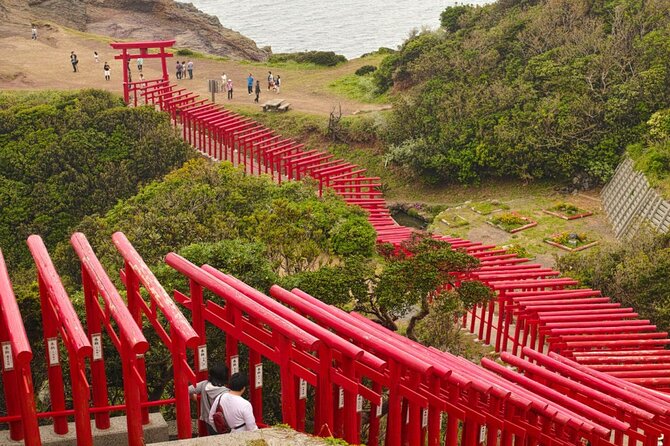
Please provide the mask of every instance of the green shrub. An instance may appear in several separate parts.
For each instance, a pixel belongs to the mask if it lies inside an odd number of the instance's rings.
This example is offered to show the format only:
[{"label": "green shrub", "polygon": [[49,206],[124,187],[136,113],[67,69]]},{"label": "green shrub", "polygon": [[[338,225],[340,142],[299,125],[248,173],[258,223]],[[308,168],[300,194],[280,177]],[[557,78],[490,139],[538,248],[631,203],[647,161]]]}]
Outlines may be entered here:
[{"label": "green shrub", "polygon": [[334,66],[347,60],[345,56],[339,55],[332,51],[307,51],[309,52],[281,53],[273,54],[270,58],[269,63],[275,63],[293,61],[299,63],[308,63],[321,66]]},{"label": "green shrub", "polygon": [[[148,107],[127,108],[118,97],[108,92],[93,90],[85,90],[80,92],[46,94],[39,103],[39,97],[18,95],[13,101],[1,101],[0,120],[4,128],[0,140],[0,184],[10,188],[0,194],[0,248],[4,249],[10,263],[21,265],[29,263],[30,257],[25,246],[25,239],[32,233],[40,234],[48,245],[52,246],[65,239],[84,216],[108,211],[120,199],[128,198],[137,192],[141,184],[151,181],[182,165],[193,153],[185,142],[175,134],[167,116]],[[3,116],[13,116],[6,121]]]},{"label": "green shrub", "polygon": [[502,213],[496,215],[489,220],[495,225],[499,226],[508,232],[519,227],[523,226],[529,222],[519,215],[515,213]]},{"label": "green shrub", "polygon": [[584,211],[575,206],[571,204],[564,202],[560,202],[549,208],[549,210],[559,212],[569,216],[575,215]]},{"label": "green shrub", "polygon": [[374,66],[370,65],[363,65],[355,71],[355,75],[359,76],[363,76],[372,73],[378,69]]},{"label": "green shrub", "polygon": [[196,54],[195,52],[191,50],[186,48],[181,48],[183,49],[178,49],[175,53],[176,55],[181,56],[193,56]]},{"label": "green shrub", "polygon": [[[610,179],[625,147],[640,140],[649,125],[653,137],[648,145],[661,144],[649,157],[651,170],[662,173],[670,158],[664,149],[663,135],[668,134],[670,116],[667,111],[651,117],[655,111],[667,108],[670,101],[667,62],[670,58],[670,16],[655,13],[662,0],[653,0],[654,8],[640,8],[634,0],[599,1],[594,8],[584,7],[584,1],[559,1],[510,0],[479,7],[458,6],[447,8],[441,16],[442,30],[416,33],[403,43],[399,51],[384,57],[372,77],[379,92],[393,90],[397,98],[389,117],[388,144],[392,150],[417,140],[425,140],[424,149],[405,152],[401,164],[428,182],[476,182],[483,178],[515,178],[527,181],[543,178],[569,182],[583,188],[591,188]],[[613,35],[618,29],[610,19],[623,16],[630,27],[630,45],[618,48]],[[625,60],[631,70],[606,71],[605,66],[619,66]],[[560,21],[565,13],[572,17],[569,23]],[[593,43],[589,48],[582,47],[585,41]]]}]

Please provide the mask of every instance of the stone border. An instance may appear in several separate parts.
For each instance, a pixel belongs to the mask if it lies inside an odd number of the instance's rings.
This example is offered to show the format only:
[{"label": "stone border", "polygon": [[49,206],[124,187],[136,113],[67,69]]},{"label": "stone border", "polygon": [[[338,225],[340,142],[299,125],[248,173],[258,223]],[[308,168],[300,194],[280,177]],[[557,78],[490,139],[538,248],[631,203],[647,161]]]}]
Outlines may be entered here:
[{"label": "stone border", "polygon": [[492,226],[504,231],[505,232],[512,234],[531,228],[537,226],[537,222],[527,217],[521,216],[518,217],[527,222],[527,224],[513,229],[508,231],[499,225],[494,223],[487,219],[486,222]]},{"label": "stone border", "polygon": [[598,244],[600,242],[596,241],[592,242],[578,247],[572,248],[566,246],[548,239],[545,239],[544,242],[560,249],[570,252],[576,252],[584,250],[592,247]]},{"label": "stone border", "polygon": [[542,212],[565,220],[573,220],[587,217],[593,215],[593,212],[588,211],[575,215],[570,216],[556,211],[552,211],[543,209]]}]

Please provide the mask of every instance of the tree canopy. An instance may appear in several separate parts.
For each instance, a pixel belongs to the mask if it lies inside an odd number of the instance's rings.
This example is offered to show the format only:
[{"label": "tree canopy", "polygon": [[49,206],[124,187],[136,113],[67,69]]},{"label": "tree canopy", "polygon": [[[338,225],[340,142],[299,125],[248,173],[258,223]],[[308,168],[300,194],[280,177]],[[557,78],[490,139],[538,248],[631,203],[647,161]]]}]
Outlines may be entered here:
[{"label": "tree canopy", "polygon": [[514,177],[524,180],[547,178],[573,181],[587,188],[608,179],[627,145],[636,142],[654,111],[667,107],[670,96],[670,17],[667,0],[507,0],[484,6],[455,6],[443,11],[440,30],[417,33],[403,44],[399,51],[387,56],[374,74],[377,86],[382,91],[392,88],[399,93],[388,127],[387,161],[403,166],[429,182],[446,181],[470,182],[485,177]]},{"label": "tree canopy", "polygon": [[94,90],[72,93],[46,93],[42,95],[0,95],[0,244],[10,265],[26,265],[31,260],[24,242],[31,233],[40,234],[48,245],[53,245],[66,238],[84,216],[108,210],[120,199],[133,195],[141,185],[162,176],[181,165],[192,155],[187,145],[174,133],[167,116],[148,108],[126,108],[120,99],[106,92]]}]

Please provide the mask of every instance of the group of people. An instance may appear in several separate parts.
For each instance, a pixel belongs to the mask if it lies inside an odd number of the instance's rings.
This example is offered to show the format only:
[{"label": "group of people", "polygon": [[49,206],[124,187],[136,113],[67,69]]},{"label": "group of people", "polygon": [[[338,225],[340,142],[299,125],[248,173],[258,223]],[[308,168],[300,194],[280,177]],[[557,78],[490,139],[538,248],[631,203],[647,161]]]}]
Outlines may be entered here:
[{"label": "group of people", "polygon": [[274,77],[271,71],[268,71],[267,83],[268,87],[267,86],[268,91],[272,90],[277,93],[281,92],[280,91],[281,81],[281,77],[277,75],[278,76]]},{"label": "group of people", "polygon": [[221,413],[231,432],[253,431],[258,429],[250,402],[242,397],[249,384],[248,376],[241,373],[234,373],[228,380],[228,368],[224,365],[215,365],[209,369],[208,379],[199,382],[194,386],[189,386],[189,393],[194,400],[200,399],[200,420],[204,421],[209,435],[224,433],[219,431],[220,427],[216,421],[217,412]]},{"label": "group of people", "polygon": [[187,63],[184,61],[181,62],[177,61],[176,64],[176,79],[185,79],[187,74],[189,79],[193,79],[193,73],[194,65],[192,61],[190,61]]},{"label": "group of people", "polygon": [[[254,102],[258,103],[261,92],[260,80],[255,79],[252,73],[249,73],[247,80],[247,87],[248,95],[255,94]],[[221,90],[227,92],[227,99],[233,99],[233,83],[232,79],[228,77],[226,73],[224,72],[221,77]],[[280,90],[281,80],[280,76],[274,77],[270,71],[268,77],[268,91],[272,89],[278,94]]]}]

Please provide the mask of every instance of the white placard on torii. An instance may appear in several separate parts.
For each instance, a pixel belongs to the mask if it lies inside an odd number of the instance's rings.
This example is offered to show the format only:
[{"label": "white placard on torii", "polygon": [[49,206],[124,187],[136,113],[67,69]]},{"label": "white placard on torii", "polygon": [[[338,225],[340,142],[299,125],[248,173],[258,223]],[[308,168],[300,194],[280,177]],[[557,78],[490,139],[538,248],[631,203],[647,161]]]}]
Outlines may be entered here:
[{"label": "white placard on torii", "polygon": [[55,366],[59,365],[59,355],[58,338],[54,337],[47,339],[48,355],[49,366]]},{"label": "white placard on torii", "polygon": [[10,371],[14,369],[13,354],[10,342],[2,342],[3,368],[4,371]]},{"label": "white placard on torii", "polygon": [[205,345],[201,345],[199,346],[198,347],[198,371],[201,372],[206,371],[208,368],[207,355],[207,346]]},{"label": "white placard on torii", "polygon": [[93,351],[92,352],[92,361],[99,361],[103,359],[102,337],[101,333],[93,333],[91,336],[91,342]]},{"label": "white placard on torii", "polygon": [[307,382],[303,379],[301,378],[299,382],[299,400],[303,400],[307,398]]},{"label": "white placard on torii", "polygon": [[235,355],[230,357],[230,371],[231,375],[239,372],[239,355]]},{"label": "white placard on torii", "polygon": [[263,387],[263,365],[264,364],[260,363],[255,365],[255,388],[258,389]]}]

